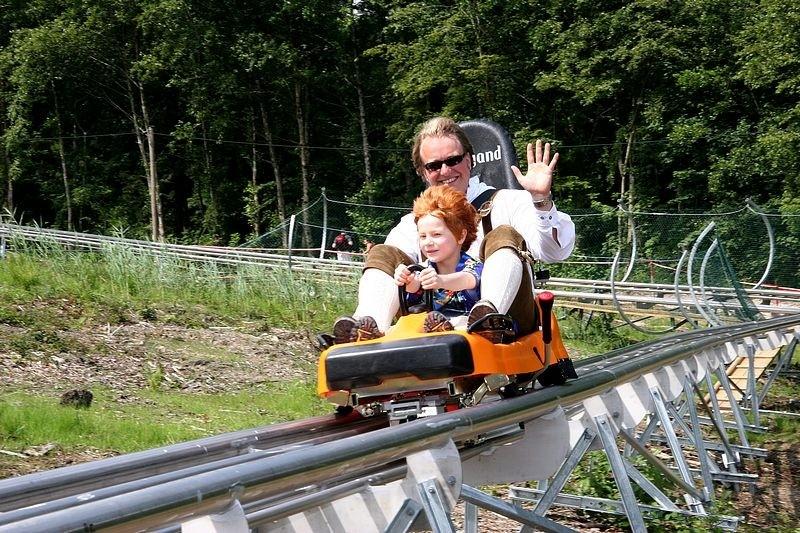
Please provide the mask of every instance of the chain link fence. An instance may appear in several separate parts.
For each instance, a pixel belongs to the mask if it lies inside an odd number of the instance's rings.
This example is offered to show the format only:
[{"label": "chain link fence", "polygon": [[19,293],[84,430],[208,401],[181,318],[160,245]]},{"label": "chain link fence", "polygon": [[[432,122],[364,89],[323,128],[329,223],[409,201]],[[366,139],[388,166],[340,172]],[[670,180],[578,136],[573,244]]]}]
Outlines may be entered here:
[{"label": "chain link fence", "polygon": [[[548,266],[552,276],[588,279],[609,279],[614,268],[616,280],[666,284],[685,283],[734,288],[738,285],[774,287],[800,287],[800,213],[766,213],[753,204],[746,204],[737,209],[714,212],[640,212],[611,207],[600,210],[569,212],[576,226],[576,247],[568,261]],[[336,251],[330,246],[340,231],[349,235],[355,243],[350,255],[342,259],[359,262],[371,243],[381,243],[400,217],[411,210],[408,206],[372,205],[327,198],[323,193],[316,201],[247,245],[274,251],[291,250],[292,254],[335,259]],[[710,225],[709,233],[698,243],[698,239]]]}]

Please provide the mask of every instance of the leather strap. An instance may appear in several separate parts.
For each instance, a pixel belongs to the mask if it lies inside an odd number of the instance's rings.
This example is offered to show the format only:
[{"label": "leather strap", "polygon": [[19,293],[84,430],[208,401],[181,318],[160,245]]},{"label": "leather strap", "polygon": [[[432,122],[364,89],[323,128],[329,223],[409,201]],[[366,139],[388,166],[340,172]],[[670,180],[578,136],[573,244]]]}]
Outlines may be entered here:
[{"label": "leather strap", "polygon": [[482,227],[484,236],[488,234],[492,229],[491,219],[490,215],[492,207],[492,200],[498,189],[487,189],[476,197],[471,203],[478,213],[481,218]]}]

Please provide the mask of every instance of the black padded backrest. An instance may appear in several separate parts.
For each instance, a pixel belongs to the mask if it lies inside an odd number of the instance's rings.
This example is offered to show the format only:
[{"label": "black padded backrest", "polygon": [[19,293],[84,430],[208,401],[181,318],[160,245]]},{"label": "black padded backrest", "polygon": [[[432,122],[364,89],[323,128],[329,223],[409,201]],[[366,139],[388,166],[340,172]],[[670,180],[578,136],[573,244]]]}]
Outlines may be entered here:
[{"label": "black padded backrest", "polygon": [[466,134],[474,150],[472,176],[480,175],[480,180],[499,189],[522,189],[512,171],[510,167],[518,164],[515,149],[506,130],[495,122],[485,119],[476,119],[462,122],[459,124]]}]

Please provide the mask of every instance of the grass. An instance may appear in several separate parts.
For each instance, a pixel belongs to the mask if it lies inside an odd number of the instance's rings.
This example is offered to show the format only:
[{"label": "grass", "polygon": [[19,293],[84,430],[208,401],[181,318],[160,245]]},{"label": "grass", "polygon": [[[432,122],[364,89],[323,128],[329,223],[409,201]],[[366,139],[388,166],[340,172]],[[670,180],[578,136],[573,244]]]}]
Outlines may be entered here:
[{"label": "grass", "polygon": [[[342,280],[311,278],[259,267],[245,266],[224,268],[212,263],[188,263],[176,259],[133,253],[124,247],[108,246],[100,252],[84,253],[66,251],[56,246],[46,249],[39,247],[21,253],[9,254],[0,265],[0,324],[19,326],[45,323],[61,329],[69,329],[86,319],[100,319],[111,324],[125,323],[140,318],[197,327],[237,324],[245,319],[262,329],[279,326],[297,329],[326,330],[340,311],[354,306],[354,290],[342,290]],[[15,304],[37,301],[64,300],[77,304],[82,310],[77,316],[64,318],[34,307],[22,313],[14,313]]]},{"label": "grass", "polygon": [[[125,248],[109,247],[98,253],[78,253],[42,246],[11,255],[0,261],[0,333],[4,344],[23,357],[32,358],[40,353],[89,352],[102,356],[95,346],[82,346],[64,331],[78,330],[88,322],[116,325],[141,320],[201,328],[244,325],[255,332],[277,326],[308,331],[327,330],[335,316],[353,308],[355,289],[336,280],[316,280],[260,268],[224,268],[211,264],[192,264],[146,255],[135,255]],[[146,377],[149,386],[134,392],[139,401],[121,403],[107,389],[93,388],[94,404],[87,411],[61,407],[56,397],[6,389],[0,383],[0,450],[21,451],[31,446],[54,443],[64,451],[81,450],[89,445],[100,450],[126,453],[226,432],[330,412],[330,406],[316,397],[312,383],[269,383],[226,394],[186,394],[164,386],[164,369],[156,364]],[[573,355],[590,356],[654,337],[618,326],[609,316],[600,314],[587,321],[568,315],[559,318],[562,336]],[[604,459],[598,457],[582,467],[571,488],[582,494],[609,496],[617,492]],[[170,352],[188,352],[204,359],[235,362],[239,356],[198,340],[149,339],[145,347],[148,353],[162,347]],[[772,418],[768,434],[750,436],[751,444],[800,442],[800,420]],[[689,531],[712,528],[710,522],[667,516],[650,524],[654,530]],[[774,389],[779,396],[797,397],[798,383],[779,379]],[[717,511],[728,513],[726,498],[722,497]],[[608,518],[606,523],[620,525],[625,519]],[[800,361],[800,349],[794,359]]]},{"label": "grass", "polygon": [[30,446],[55,443],[63,450],[83,448],[89,443],[95,448],[123,453],[175,443],[234,430],[261,426],[277,422],[304,418],[331,411],[327,405],[316,397],[312,385],[299,383],[284,383],[228,394],[185,394],[173,392],[140,391],[140,396],[146,401],[124,404],[117,402],[108,390],[93,388],[94,400],[90,409],[76,409],[59,405],[58,398],[19,392],[6,393],[0,400],[0,448],[8,450],[22,450]]}]

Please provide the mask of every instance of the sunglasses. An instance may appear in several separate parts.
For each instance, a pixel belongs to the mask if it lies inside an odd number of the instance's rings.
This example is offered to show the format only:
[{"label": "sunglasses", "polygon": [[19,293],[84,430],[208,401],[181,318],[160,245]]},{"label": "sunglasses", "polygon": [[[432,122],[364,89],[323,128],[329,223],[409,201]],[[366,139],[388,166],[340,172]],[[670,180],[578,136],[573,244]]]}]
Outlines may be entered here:
[{"label": "sunglasses", "polygon": [[425,169],[431,172],[435,172],[440,170],[442,166],[446,164],[449,168],[460,164],[466,155],[466,153],[462,153],[462,154],[450,157],[446,159],[442,160],[438,160],[427,163],[423,165]]}]

